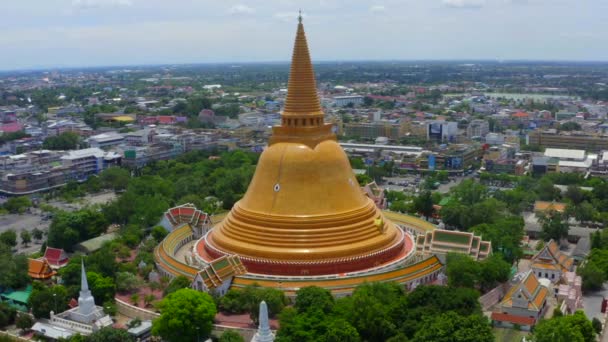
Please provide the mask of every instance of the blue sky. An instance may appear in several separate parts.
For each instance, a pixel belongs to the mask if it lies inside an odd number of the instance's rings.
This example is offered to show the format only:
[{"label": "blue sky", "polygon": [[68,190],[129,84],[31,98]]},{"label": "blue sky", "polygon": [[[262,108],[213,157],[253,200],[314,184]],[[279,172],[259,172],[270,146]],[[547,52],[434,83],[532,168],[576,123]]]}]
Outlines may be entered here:
[{"label": "blue sky", "polygon": [[339,60],[484,59],[587,60],[608,61],[608,0],[285,0],[1,0],[0,5],[0,70],[40,67],[225,62],[286,61],[290,58],[298,8],[302,8],[313,61]]}]

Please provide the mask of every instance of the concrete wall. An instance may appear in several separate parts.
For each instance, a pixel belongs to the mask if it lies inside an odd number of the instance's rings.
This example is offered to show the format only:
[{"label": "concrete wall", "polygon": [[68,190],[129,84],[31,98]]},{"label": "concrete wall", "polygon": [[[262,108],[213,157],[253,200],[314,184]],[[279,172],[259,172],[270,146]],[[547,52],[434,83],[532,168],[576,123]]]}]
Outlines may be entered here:
[{"label": "concrete wall", "polygon": [[142,320],[152,320],[160,316],[160,314],[134,306],[125,302],[115,298],[117,310],[119,313],[127,317],[134,318],[138,318]]}]

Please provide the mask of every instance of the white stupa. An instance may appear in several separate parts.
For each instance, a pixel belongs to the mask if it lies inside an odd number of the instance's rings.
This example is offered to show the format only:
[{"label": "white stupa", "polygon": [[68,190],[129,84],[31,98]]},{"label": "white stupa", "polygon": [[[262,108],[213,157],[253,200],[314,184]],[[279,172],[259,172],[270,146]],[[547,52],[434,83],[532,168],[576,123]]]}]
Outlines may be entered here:
[{"label": "white stupa", "polygon": [[95,305],[94,298],[89,290],[84,263],[81,261],[81,288],[78,300],[78,306],[56,315],[52,310],[50,313],[50,319],[46,323],[38,322],[31,328],[38,333],[53,339],[62,338],[67,338],[75,334],[88,335],[102,328],[113,324],[111,317],[104,313],[103,308]]},{"label": "white stupa", "polygon": [[256,333],[250,342],[274,342],[275,336],[270,329],[268,314],[267,304],[263,301],[261,301],[259,309],[259,325],[258,329]]}]

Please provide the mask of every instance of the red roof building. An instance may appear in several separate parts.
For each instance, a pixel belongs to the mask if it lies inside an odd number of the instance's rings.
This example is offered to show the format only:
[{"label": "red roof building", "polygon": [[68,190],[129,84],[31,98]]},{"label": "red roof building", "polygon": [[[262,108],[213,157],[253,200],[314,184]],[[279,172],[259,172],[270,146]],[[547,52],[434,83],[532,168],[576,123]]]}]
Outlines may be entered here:
[{"label": "red roof building", "polygon": [[47,260],[51,267],[55,268],[59,268],[64,266],[68,263],[69,259],[67,255],[63,249],[59,249],[50,247],[47,247],[44,254],[43,258]]}]

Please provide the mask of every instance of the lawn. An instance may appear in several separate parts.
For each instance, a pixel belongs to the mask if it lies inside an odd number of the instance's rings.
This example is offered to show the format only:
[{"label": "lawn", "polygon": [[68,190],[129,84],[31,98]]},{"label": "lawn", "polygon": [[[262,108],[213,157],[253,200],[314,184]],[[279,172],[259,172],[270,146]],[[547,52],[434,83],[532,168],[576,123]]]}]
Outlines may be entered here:
[{"label": "lawn", "polygon": [[523,331],[519,331],[514,329],[499,328],[495,327],[493,330],[496,342],[521,342],[523,337],[527,336],[528,332]]}]

